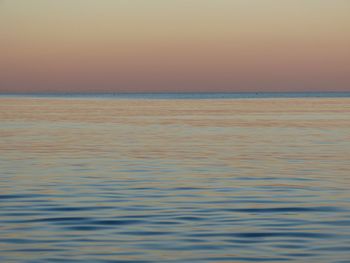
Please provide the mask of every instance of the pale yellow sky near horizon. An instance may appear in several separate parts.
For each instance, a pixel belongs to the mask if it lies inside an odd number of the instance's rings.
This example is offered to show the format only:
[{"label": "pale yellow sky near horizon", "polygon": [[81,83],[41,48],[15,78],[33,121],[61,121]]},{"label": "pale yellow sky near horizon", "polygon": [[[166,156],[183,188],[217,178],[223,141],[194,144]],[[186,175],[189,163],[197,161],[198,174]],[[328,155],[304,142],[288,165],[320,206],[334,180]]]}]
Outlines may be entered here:
[{"label": "pale yellow sky near horizon", "polygon": [[0,8],[0,92],[65,91],[81,92],[97,91],[236,91],[350,91],[350,1],[340,0],[174,0],[61,0],[57,1],[41,0],[1,0]]}]

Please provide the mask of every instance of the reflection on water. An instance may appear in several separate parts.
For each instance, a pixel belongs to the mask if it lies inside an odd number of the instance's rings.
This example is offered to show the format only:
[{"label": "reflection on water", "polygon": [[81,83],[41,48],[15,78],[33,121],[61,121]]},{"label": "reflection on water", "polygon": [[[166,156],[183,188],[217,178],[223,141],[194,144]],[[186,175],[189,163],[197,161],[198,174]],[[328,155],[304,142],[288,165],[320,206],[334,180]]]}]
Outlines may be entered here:
[{"label": "reflection on water", "polygon": [[214,100],[128,100],[29,98],[0,98],[0,262],[252,262],[256,261],[333,262],[350,262],[350,98]]}]

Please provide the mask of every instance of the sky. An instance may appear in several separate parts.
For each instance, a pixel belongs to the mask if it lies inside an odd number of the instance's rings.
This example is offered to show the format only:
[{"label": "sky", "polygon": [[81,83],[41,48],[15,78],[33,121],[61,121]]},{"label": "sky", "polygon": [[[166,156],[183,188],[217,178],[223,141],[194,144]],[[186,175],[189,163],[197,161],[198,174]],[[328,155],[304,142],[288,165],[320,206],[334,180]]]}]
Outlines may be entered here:
[{"label": "sky", "polygon": [[0,0],[0,92],[207,92],[320,91],[350,91],[350,1],[346,0],[58,0]]}]

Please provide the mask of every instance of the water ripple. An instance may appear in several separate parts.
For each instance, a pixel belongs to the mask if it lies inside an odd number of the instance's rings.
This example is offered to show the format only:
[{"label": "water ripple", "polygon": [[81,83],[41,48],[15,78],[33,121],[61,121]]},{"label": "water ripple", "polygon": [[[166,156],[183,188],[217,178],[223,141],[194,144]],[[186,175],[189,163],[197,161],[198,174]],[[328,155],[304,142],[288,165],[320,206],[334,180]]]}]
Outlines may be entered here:
[{"label": "water ripple", "polygon": [[349,263],[350,255],[350,162],[350,117],[349,99],[324,99],[204,100],[121,100],[13,99],[0,99],[0,261],[37,263],[56,262],[159,262],[163,263],[192,262],[285,262]]}]

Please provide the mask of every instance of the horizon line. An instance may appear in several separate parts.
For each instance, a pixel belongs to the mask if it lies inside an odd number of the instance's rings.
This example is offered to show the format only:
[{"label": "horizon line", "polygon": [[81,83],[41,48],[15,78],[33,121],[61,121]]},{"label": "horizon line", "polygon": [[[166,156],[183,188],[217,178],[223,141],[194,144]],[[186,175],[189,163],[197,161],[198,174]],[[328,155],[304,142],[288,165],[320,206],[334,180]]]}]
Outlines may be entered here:
[{"label": "horizon line", "polygon": [[309,93],[309,94],[316,93],[350,93],[350,89],[349,91],[145,91],[139,92],[137,91],[133,92],[115,91],[117,92],[111,91],[100,92],[96,91],[75,92],[65,91],[41,91],[35,92],[37,91],[31,92],[1,92],[0,90],[0,95],[20,95],[51,94],[55,95],[64,94],[80,94],[84,95],[95,94],[111,94],[115,95],[122,94],[265,94],[278,93],[282,94]]}]

